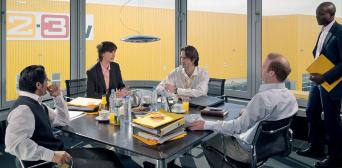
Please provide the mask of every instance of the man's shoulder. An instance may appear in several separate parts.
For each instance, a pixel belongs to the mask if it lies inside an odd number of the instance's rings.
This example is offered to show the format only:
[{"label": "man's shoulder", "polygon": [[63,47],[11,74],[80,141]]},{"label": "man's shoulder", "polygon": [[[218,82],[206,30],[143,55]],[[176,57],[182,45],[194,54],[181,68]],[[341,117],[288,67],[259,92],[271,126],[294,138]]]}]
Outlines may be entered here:
[{"label": "man's shoulder", "polygon": [[33,113],[29,107],[29,106],[22,104],[14,108],[10,111],[8,116],[7,119],[9,121],[13,118],[17,118],[22,116],[23,118],[25,115],[25,118],[29,116],[33,116]]}]

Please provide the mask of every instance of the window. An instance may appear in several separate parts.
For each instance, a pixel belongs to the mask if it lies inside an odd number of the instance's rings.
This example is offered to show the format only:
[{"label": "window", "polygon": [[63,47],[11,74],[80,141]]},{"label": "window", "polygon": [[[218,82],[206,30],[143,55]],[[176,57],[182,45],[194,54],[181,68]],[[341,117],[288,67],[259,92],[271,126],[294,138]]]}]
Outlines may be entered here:
[{"label": "window", "polygon": [[[262,3],[262,59],[265,59],[268,53],[275,52],[283,54],[289,61],[291,65],[292,71],[286,84],[289,89],[295,90],[295,95],[299,98],[307,99],[311,84],[312,84],[305,69],[311,64],[314,59],[312,53],[314,47],[321,27],[317,23],[315,16],[316,9],[320,3],[325,2],[322,0],[318,1],[304,0],[300,1],[290,0],[285,1],[271,0],[263,0]],[[342,23],[342,13],[341,9],[342,5],[342,1],[338,0],[331,1],[336,5],[337,12],[335,18],[340,23]]]},{"label": "window", "polygon": [[[122,75],[124,80],[162,80],[174,69],[175,65],[175,2],[171,0],[162,0],[148,1],[136,0],[124,2],[117,0],[106,1],[98,0],[88,0],[86,4],[86,69],[90,68],[97,63],[98,56],[96,48],[97,44],[103,41],[112,41],[117,45],[118,49],[116,52],[115,62],[119,63]],[[137,35],[140,34],[158,36],[161,40],[156,42],[146,43],[131,43],[120,41],[121,38],[131,35]]]},{"label": "window", "polygon": [[248,49],[247,36],[248,32],[247,15],[247,0],[237,0],[235,1],[219,0],[210,1],[206,0],[188,0],[187,21],[187,44],[195,46],[198,50],[200,57],[199,66],[207,70],[211,78],[217,78],[226,79],[225,88],[227,90],[241,91],[245,92],[249,90],[248,85],[247,75],[248,69],[247,67],[248,63]]},{"label": "window", "polygon": [[10,101],[16,99],[18,86],[17,81],[21,70],[30,65],[36,64],[45,66],[48,78],[60,83],[62,88],[66,88],[64,82],[59,82],[70,78],[70,1],[65,0],[61,1],[31,0],[23,0],[9,1],[6,1],[6,48],[6,80],[5,85],[6,89],[6,101]]}]

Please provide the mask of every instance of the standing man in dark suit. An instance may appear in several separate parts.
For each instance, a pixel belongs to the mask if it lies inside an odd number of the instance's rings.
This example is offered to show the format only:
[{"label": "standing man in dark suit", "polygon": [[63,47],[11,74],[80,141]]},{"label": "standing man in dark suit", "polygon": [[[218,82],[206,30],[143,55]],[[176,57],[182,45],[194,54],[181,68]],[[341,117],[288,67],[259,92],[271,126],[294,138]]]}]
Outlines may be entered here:
[{"label": "standing man in dark suit", "polygon": [[98,61],[92,68],[87,71],[87,97],[100,99],[104,95],[109,95],[113,88],[116,92],[117,97],[123,97],[129,94],[122,80],[120,68],[118,63],[113,62],[115,57],[115,53],[118,47],[112,42],[108,41],[104,41],[97,45],[98,55]]},{"label": "standing man in dark suit", "polygon": [[[332,90],[328,93],[320,84],[326,82],[331,84],[342,77],[342,26],[336,22],[334,18],[336,10],[336,8],[334,4],[330,2],[323,2],[318,7],[316,11],[316,17],[318,24],[323,26],[318,38],[316,45],[313,51],[314,58],[318,58],[322,53],[336,66],[324,74],[311,74],[310,80],[312,80],[316,85],[311,88],[306,112],[308,121],[310,146],[307,148],[296,152],[300,155],[311,157],[320,157],[324,156],[324,141],[325,135],[322,130],[323,126],[328,138],[327,144],[328,146],[328,156],[322,161],[315,163],[315,167],[337,167],[342,166],[342,155],[341,120],[340,115],[342,91],[342,83],[340,83]],[[324,125],[321,121],[321,114],[324,110]]]}]

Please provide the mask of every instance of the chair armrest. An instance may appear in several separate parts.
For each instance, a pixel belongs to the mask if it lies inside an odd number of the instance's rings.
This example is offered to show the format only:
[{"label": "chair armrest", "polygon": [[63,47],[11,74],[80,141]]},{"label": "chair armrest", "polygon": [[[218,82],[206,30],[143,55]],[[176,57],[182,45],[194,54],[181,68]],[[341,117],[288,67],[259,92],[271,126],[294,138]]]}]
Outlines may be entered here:
[{"label": "chair armrest", "polygon": [[228,100],[228,96],[226,95],[222,95],[220,96],[216,96],[217,98],[224,99],[224,100],[227,104]]}]

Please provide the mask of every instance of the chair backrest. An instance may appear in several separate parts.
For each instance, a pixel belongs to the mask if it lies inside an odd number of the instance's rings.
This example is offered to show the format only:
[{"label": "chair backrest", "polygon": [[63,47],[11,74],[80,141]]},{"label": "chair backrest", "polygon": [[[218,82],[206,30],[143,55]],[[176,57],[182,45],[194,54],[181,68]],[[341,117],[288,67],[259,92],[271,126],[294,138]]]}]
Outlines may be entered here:
[{"label": "chair backrest", "polygon": [[256,132],[253,142],[254,147],[256,151],[257,161],[258,162],[263,161],[269,158],[270,157],[277,155],[287,155],[291,152],[292,148],[290,133],[289,131],[293,116],[277,121],[262,121],[259,125]]},{"label": "chair backrest", "polygon": [[225,79],[222,79],[210,78],[208,85],[208,96],[220,96],[224,95],[224,91]]},{"label": "chair backrest", "polygon": [[69,98],[84,97],[86,96],[87,84],[87,79],[85,78],[81,78],[83,79],[79,79],[65,80],[67,92],[67,101],[71,101],[70,100]]}]

